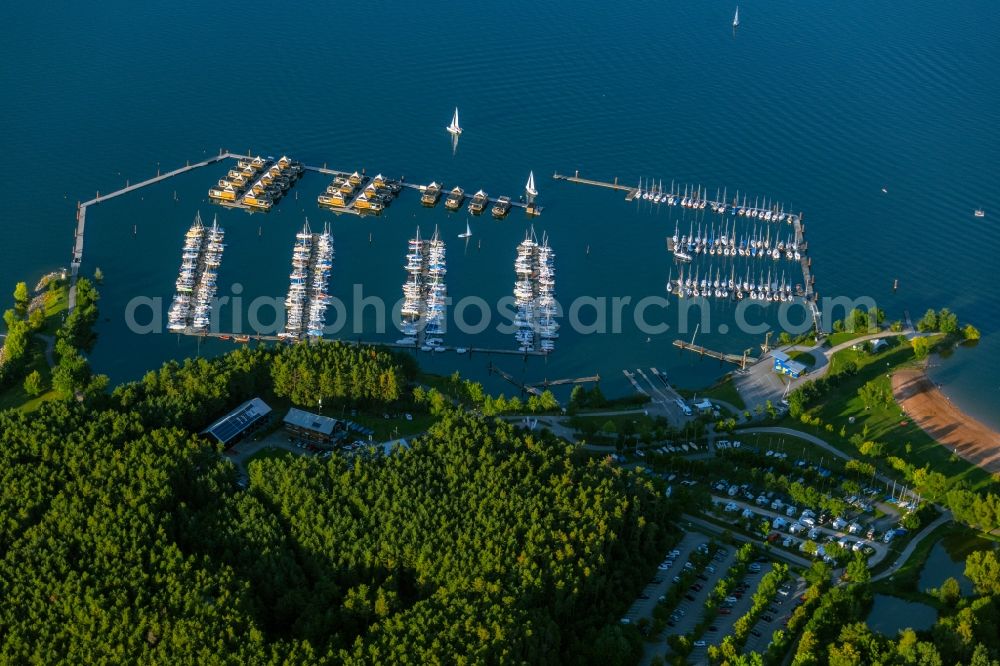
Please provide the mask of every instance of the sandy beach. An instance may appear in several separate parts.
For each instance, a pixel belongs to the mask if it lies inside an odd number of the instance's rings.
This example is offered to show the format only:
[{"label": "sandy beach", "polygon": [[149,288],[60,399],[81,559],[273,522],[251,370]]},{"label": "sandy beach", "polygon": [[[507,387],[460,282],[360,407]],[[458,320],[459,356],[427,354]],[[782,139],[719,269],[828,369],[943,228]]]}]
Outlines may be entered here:
[{"label": "sandy beach", "polygon": [[947,398],[926,375],[922,368],[903,369],[893,375],[892,382],[894,397],[908,416],[927,433],[965,459],[991,472],[1000,472],[1000,433],[964,413]]}]

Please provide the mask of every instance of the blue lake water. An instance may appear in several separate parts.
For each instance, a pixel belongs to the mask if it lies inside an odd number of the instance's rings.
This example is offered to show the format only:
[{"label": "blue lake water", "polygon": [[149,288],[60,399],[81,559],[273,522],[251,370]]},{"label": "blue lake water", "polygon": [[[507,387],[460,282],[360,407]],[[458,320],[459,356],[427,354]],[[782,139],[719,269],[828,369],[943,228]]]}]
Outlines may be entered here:
[{"label": "blue lake water", "polygon": [[[384,2],[279,8],[255,1],[232,7],[111,1],[94,6],[12,5],[1,30],[2,150],[11,165],[0,233],[0,287],[69,263],[74,202],[226,149],[290,155],[311,164],[440,182],[518,196],[530,169],[535,171],[545,212],[533,225],[549,235],[557,256],[557,291],[564,303],[580,296],[660,297],[673,266],[663,244],[681,213],[623,201],[623,194],[550,180],[554,171],[634,183],[647,176],[775,198],[803,212],[820,295],[872,295],[893,318],[947,305],[984,333],[977,347],[961,350],[935,372],[955,400],[983,419],[999,426],[1000,298],[990,282],[999,238],[996,164],[1000,162],[1000,56],[995,39],[1000,23],[997,5],[983,1],[912,7],[902,16],[894,2],[800,3],[784,0],[743,9],[738,34],[731,30],[732,3],[637,2],[624,6],[596,2],[422,3],[410,6]],[[456,237],[467,215],[422,209],[410,191],[381,218],[339,217],[316,208],[315,197],[329,180],[311,173],[268,216],[221,210],[208,204],[205,192],[227,168],[216,165],[89,209],[83,272],[104,271],[100,340],[91,360],[116,380],[130,378],[170,357],[230,348],[167,335],[134,335],[124,324],[125,305],[135,296],[170,298],[182,237],[196,210],[218,217],[228,231],[218,293],[229,296],[238,282],[243,297],[285,294],[293,233],[306,215],[314,225],[332,222],[338,246],[332,293],[343,298],[359,283],[367,294],[398,300],[406,240],[418,224],[425,233],[438,224],[449,243],[449,291],[454,298],[476,294],[491,303],[512,291],[514,249],[528,225],[516,211],[504,222],[475,217],[468,252]],[[582,335],[564,325],[555,355],[546,360],[506,357],[495,362],[521,378],[602,374],[607,394],[627,391],[621,368],[657,366],[682,385],[697,386],[725,371],[717,363],[681,356],[670,344],[693,330],[649,335],[630,325],[632,310],[626,308],[621,335]],[[714,326],[698,342],[737,353],[762,340],[763,334],[719,333]],[[430,369],[483,376],[487,360],[451,358],[423,359]],[[455,154],[443,128],[457,104],[466,130]],[[511,347],[509,338],[491,332],[450,343]],[[714,321],[732,324],[731,305],[718,305]],[[988,209],[985,220],[972,218],[977,205]],[[394,339],[366,329],[364,339]]]},{"label": "blue lake water", "polygon": [[875,595],[873,607],[867,619],[867,624],[872,630],[893,638],[902,630],[909,628],[919,631],[928,629],[936,622],[937,614],[935,609],[929,605],[907,601],[891,595]]}]

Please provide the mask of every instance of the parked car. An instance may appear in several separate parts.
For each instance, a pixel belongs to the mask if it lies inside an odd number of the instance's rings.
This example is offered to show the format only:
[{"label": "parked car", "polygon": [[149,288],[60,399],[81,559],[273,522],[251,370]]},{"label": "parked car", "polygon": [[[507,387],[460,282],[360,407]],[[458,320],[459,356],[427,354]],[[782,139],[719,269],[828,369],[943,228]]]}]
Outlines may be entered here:
[{"label": "parked car", "polygon": [[691,594],[689,593],[684,595],[684,598],[688,600],[688,601],[695,602],[695,597]]},{"label": "parked car", "polygon": [[762,636],[761,635],[761,634],[758,630],[754,629],[753,628],[750,632],[753,636],[758,637]]},{"label": "parked car", "polygon": [[766,615],[766,614],[761,616],[761,617],[765,622],[769,622],[773,621],[773,617],[770,615]]},{"label": "parked car", "polygon": [[698,640],[693,643],[693,646],[698,648],[705,647],[707,646],[707,642],[704,640]]}]

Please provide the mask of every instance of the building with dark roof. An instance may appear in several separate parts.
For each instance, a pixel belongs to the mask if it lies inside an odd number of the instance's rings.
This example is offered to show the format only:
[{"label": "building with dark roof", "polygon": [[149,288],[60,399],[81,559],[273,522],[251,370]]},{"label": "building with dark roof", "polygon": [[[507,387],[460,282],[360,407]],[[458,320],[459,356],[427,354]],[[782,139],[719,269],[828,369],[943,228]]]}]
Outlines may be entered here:
[{"label": "building with dark roof", "polygon": [[208,435],[227,448],[233,445],[243,437],[259,428],[268,422],[271,408],[259,398],[253,398],[238,407],[205,429],[202,433]]},{"label": "building with dark roof", "polygon": [[291,407],[284,419],[284,427],[289,433],[298,438],[314,442],[325,443],[330,443],[339,438],[346,430],[346,424],[341,420],[308,412]]}]

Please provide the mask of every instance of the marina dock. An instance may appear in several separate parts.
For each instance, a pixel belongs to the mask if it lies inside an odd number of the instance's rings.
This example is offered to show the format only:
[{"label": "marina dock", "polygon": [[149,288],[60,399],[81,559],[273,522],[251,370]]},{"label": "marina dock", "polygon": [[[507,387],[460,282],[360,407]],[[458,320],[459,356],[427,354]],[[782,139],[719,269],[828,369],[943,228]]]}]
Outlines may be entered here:
[{"label": "marina dock", "polygon": [[620,184],[619,185],[617,177],[611,182],[588,179],[579,177],[579,171],[576,171],[574,176],[568,176],[557,173],[552,174],[554,179],[609,189],[618,190],[627,192],[625,200],[631,202],[639,192],[638,188]]},{"label": "marina dock", "polygon": [[712,350],[683,340],[677,339],[672,344],[682,350],[690,351],[704,357],[705,356],[738,365],[743,369],[748,365],[752,365],[758,362],[758,358],[751,357],[746,354],[742,355],[732,354]]},{"label": "marina dock", "polygon": [[164,173],[158,173],[155,177],[133,184],[129,184],[118,190],[102,195],[98,191],[94,198],[77,204],[76,223],[71,268],[70,286],[68,298],[68,308],[71,312],[76,306],[76,284],[83,255],[86,214],[89,207],[131,192],[141,189],[168,179],[221,161],[233,157],[229,152],[220,152],[218,155],[194,164],[188,163],[183,167]]},{"label": "marina dock", "polygon": [[[818,322],[819,314],[816,304],[815,278],[811,270],[811,260],[806,254],[808,247],[805,237],[805,227],[802,221],[803,213],[785,213],[783,205],[779,212],[776,204],[758,203],[759,198],[751,205],[747,205],[747,197],[745,193],[741,204],[738,193],[731,203],[726,195],[710,197],[705,189],[692,187],[682,190],[672,183],[668,191],[654,184],[648,186],[645,193],[640,187],[621,184],[617,177],[611,182],[580,177],[578,170],[571,177],[557,173],[552,174],[554,179],[595,187],[626,192],[626,202],[647,201],[654,205],[679,206],[701,212],[703,221],[706,214],[714,215],[716,220],[722,221],[729,220],[737,221],[744,218],[767,225],[771,223],[787,222],[792,227],[793,241],[803,278],[801,288],[795,290],[797,295],[810,303],[814,321]],[[671,252],[676,250],[672,247],[667,247]],[[656,196],[649,200],[650,193]]]},{"label": "marina dock", "polygon": [[601,379],[600,374],[596,375],[576,378],[567,378],[552,380],[545,380],[531,384],[531,386],[542,388],[548,388],[553,386],[582,384],[587,383],[599,383]]},{"label": "marina dock", "polygon": [[[244,344],[252,341],[261,342],[289,342],[288,338],[279,335],[269,334],[244,334],[221,332],[201,331],[191,328],[172,332],[193,337],[218,339],[224,341],[231,341]],[[433,354],[452,352],[471,357],[476,354],[516,356],[523,357],[534,356],[538,357],[547,356],[542,352],[523,352],[518,350],[471,347],[449,347],[443,346],[424,353]],[[341,338],[309,338],[308,343],[331,343],[335,342],[363,346],[382,347],[419,352],[424,351],[410,344],[402,344],[385,341],[368,341],[359,339]]]}]

